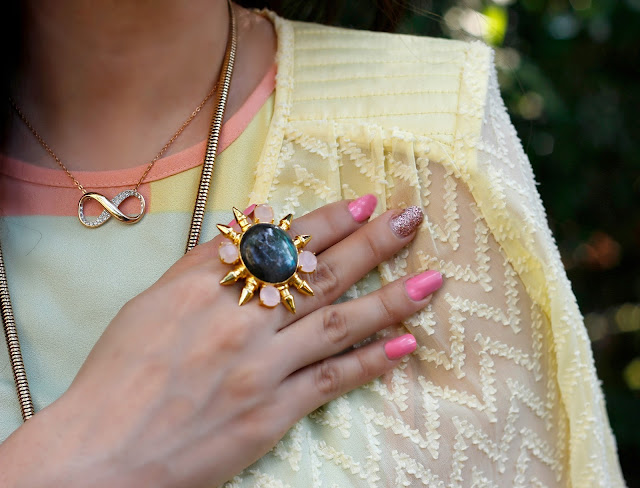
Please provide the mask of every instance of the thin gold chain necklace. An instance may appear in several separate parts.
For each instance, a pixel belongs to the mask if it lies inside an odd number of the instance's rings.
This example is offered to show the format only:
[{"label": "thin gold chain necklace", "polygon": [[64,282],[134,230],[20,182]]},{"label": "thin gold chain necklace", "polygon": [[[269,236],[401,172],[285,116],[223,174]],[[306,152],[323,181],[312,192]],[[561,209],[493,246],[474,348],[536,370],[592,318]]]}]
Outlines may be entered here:
[{"label": "thin gold chain necklace", "polygon": [[[235,59],[237,44],[237,33],[236,20],[231,1],[228,0],[229,18],[229,34],[224,58],[217,86],[216,109],[212,117],[200,181],[187,240],[186,252],[190,251],[198,244],[205,210],[209,192],[212,173],[214,168],[220,132],[222,125]],[[2,249],[0,244],[0,311],[13,375],[23,420],[26,421],[34,415],[35,411],[25,369],[14,315],[10,297]]]},{"label": "thin gold chain necklace", "polygon": [[[217,82],[211,90],[156,155],[147,165],[145,170],[133,189],[124,190],[111,200],[97,192],[89,192],[84,187],[70,171],[39,133],[17,104],[14,99],[10,97],[10,102],[13,108],[23,122],[44,149],[49,154],[83,194],[78,203],[78,218],[83,225],[89,228],[96,228],[102,225],[113,216],[119,221],[128,224],[134,224],[140,221],[144,215],[146,206],[145,199],[138,190],[154,165],[158,161],[198,114],[217,89]],[[84,214],[84,203],[90,199],[97,201],[105,210],[95,219],[91,220]],[[138,198],[140,205],[140,211],[134,215],[128,215],[119,210],[119,205],[125,200],[132,197]]]}]

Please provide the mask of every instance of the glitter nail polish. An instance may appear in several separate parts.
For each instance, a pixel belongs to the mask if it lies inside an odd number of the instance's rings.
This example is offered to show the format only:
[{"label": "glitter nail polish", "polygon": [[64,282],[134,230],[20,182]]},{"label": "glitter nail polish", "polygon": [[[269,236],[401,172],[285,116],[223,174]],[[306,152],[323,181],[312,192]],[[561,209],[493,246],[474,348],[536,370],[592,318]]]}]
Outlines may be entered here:
[{"label": "glitter nail polish", "polygon": [[411,206],[404,209],[402,212],[391,219],[390,224],[392,230],[396,236],[403,238],[412,234],[423,221],[424,215],[421,208],[417,206]]}]

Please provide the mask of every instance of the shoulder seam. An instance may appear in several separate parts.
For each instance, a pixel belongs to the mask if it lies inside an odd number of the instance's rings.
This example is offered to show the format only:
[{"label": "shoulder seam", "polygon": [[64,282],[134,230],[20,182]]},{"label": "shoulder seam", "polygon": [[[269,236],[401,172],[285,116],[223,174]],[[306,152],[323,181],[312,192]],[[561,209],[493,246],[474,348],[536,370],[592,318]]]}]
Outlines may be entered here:
[{"label": "shoulder seam", "polygon": [[[467,143],[474,147],[481,135],[482,124],[489,86],[489,77],[493,64],[494,50],[480,41],[475,41],[468,44],[465,53],[465,59],[462,65],[458,89],[458,105],[456,111],[456,125],[453,133],[455,139],[467,139]],[[469,155],[470,160],[466,160],[457,154],[455,157],[457,164],[466,165],[470,169],[475,167],[475,155]]]},{"label": "shoulder seam", "polygon": [[477,51],[477,44],[457,40],[352,30],[301,22],[290,22],[294,35],[293,57],[292,106],[290,121],[314,121],[347,119],[385,128],[394,127],[427,136],[435,132],[455,134],[455,121],[460,110],[458,102],[460,82],[451,82],[454,76],[459,79],[468,70],[469,58],[484,56]]}]

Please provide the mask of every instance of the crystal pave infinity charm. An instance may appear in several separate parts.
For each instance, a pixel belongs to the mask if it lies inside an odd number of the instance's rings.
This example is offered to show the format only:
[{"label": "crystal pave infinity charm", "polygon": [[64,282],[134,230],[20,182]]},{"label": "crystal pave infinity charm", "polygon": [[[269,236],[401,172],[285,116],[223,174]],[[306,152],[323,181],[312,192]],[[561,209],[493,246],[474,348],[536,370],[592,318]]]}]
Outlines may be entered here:
[{"label": "crystal pave infinity charm", "polygon": [[[121,222],[128,224],[133,224],[141,220],[145,212],[145,201],[143,196],[137,191],[132,189],[123,191],[110,200],[100,193],[94,192],[86,192],[80,199],[78,205],[78,217],[81,223],[87,227],[94,228],[102,225],[113,216]],[[97,201],[104,209],[102,213],[94,220],[89,220],[84,213],[84,202],[90,199]],[[140,210],[138,214],[130,215],[125,214],[118,209],[122,202],[131,197],[136,197],[140,203]]]},{"label": "crystal pave infinity charm", "polygon": [[258,205],[253,212],[253,223],[237,208],[233,208],[235,219],[242,232],[237,232],[231,227],[219,224],[217,226],[221,233],[229,240],[220,244],[219,253],[221,261],[226,264],[235,264],[234,268],[219,282],[223,285],[230,285],[240,279],[246,279],[239,301],[239,305],[245,305],[259,288],[260,305],[273,308],[281,302],[293,314],[296,309],[294,299],[290,291],[290,285],[307,295],[314,294],[308,283],[299,276],[298,272],[309,273],[315,271],[317,261],[314,253],[302,250],[312,237],[308,235],[299,235],[292,239],[286,232],[290,228],[292,217],[291,213],[274,225],[273,211],[269,205]]}]

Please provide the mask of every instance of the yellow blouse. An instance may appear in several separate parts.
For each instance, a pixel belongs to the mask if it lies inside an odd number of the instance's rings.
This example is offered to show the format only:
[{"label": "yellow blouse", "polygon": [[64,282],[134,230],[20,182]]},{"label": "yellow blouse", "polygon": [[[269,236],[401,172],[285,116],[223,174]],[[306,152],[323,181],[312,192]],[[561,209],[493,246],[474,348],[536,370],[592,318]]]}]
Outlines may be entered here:
[{"label": "yellow blouse", "polygon": [[[374,192],[380,199],[374,216],[388,209],[420,204],[426,219],[413,243],[350,289],[343,299],[355,298],[408,273],[426,269],[441,270],[446,282],[428,307],[401,325],[416,336],[420,347],[393,372],[322,407],[296,424],[270,453],[225,484],[229,488],[251,487],[334,488],[363,487],[621,487],[624,483],[582,319],[551,236],[529,164],[501,100],[491,50],[483,44],[354,31],[288,21],[268,13],[277,28],[278,45],[275,99],[250,126],[233,158],[226,150],[221,161],[232,162],[215,169],[228,186],[214,186],[204,237],[215,236],[214,223],[231,220],[230,204],[243,208],[250,202],[269,202],[278,215],[291,212],[298,216],[330,202]],[[37,255],[22,252],[30,230],[46,227],[48,243],[60,236],[53,232],[82,232],[61,219],[53,226],[43,217],[7,221],[1,230],[13,293],[19,326],[24,330],[25,361],[40,408],[62,393],[117,308],[148,286],[181,253],[198,176],[191,169],[150,184],[159,196],[137,231],[124,238],[113,229],[104,233],[117,249],[126,249],[142,261],[127,277],[107,264],[115,254],[95,236],[85,248],[74,249],[74,262],[47,270],[50,292],[29,290],[37,274],[32,268]],[[17,417],[0,421],[5,435],[20,422],[9,371],[0,369],[0,413]],[[101,296],[100,277],[115,284],[106,306]],[[232,174],[251,175],[249,196]],[[32,276],[11,278],[11,263],[30,271]],[[83,282],[80,271],[89,265],[96,285]],[[48,311],[39,313],[25,305],[43,299]],[[34,323],[46,328],[52,342],[48,344]],[[81,310],[68,311],[74,300]]]},{"label": "yellow blouse", "polygon": [[346,294],[350,299],[405,274],[429,268],[441,270],[446,281],[430,306],[403,324],[417,337],[419,349],[393,373],[322,408],[300,422],[270,454],[230,482],[229,486],[347,487],[351,486],[508,487],[534,486],[615,487],[624,485],[584,325],[549,229],[529,164],[500,97],[491,49],[481,43],[362,32],[291,22],[274,17],[279,41],[275,113],[259,165],[250,201],[270,201],[282,212],[303,213],[328,202],[372,192],[381,197],[376,215],[390,208],[421,204],[427,217],[414,243]]}]

